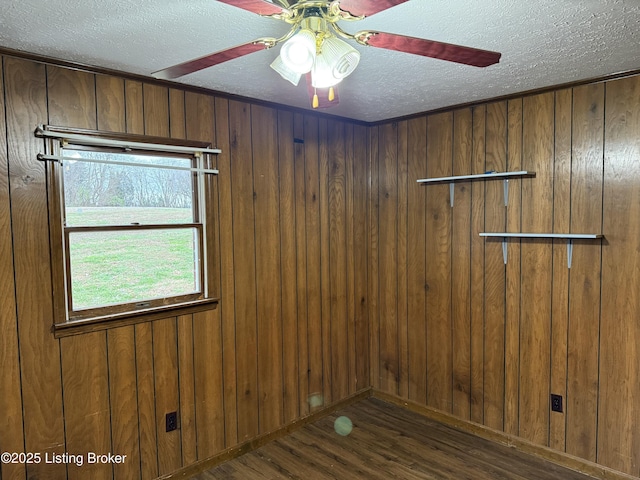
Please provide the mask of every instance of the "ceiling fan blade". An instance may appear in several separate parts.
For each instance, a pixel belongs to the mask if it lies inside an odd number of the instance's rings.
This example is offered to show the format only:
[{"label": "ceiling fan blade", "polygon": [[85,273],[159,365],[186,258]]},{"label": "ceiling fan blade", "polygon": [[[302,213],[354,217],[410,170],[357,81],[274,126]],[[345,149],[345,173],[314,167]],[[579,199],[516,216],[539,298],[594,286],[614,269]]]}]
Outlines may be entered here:
[{"label": "ceiling fan blade", "polygon": [[281,14],[287,10],[273,3],[262,0],[217,0],[219,1],[260,15],[267,16]]},{"label": "ceiling fan blade", "polygon": [[172,79],[180,77],[239,57],[268,48],[269,43],[262,40],[254,41],[204,56],[151,73],[155,78],[164,79]]},{"label": "ceiling fan blade", "polygon": [[341,9],[348,12],[354,16],[363,16],[367,17],[405,2],[409,0],[341,0],[339,3]]},{"label": "ceiling fan blade", "polygon": [[379,48],[399,51],[473,66],[484,67],[500,62],[501,53],[435,41],[400,35],[390,33],[371,31],[356,32],[355,37],[359,43]]},{"label": "ceiling fan blade", "polygon": [[[337,87],[334,86],[333,89],[334,96],[333,100],[329,100],[329,96],[330,88],[314,88],[312,85],[311,73],[307,73],[305,77],[306,81],[309,98],[310,103],[313,108],[327,108],[335,106],[339,103],[339,99]],[[318,105],[315,107],[313,107],[313,100],[315,94],[318,98]]]}]

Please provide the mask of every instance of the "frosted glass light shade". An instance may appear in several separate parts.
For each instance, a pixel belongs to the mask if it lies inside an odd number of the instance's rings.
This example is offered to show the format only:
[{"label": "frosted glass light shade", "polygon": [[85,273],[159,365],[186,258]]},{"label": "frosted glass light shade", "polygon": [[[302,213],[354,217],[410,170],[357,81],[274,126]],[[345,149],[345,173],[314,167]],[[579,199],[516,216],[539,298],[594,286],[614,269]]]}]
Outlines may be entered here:
[{"label": "frosted glass light shade", "polygon": [[276,71],[282,78],[297,86],[301,77],[301,74],[294,71],[287,66],[282,59],[279,54],[274,61],[269,66]]},{"label": "frosted glass light shade", "polygon": [[331,65],[323,52],[317,55],[311,72],[312,76],[312,86],[315,88],[328,88],[334,86],[340,82],[343,78],[338,78],[333,75]]},{"label": "frosted glass light shade", "polygon": [[304,74],[310,71],[313,65],[316,54],[316,42],[315,35],[311,30],[303,29],[283,44],[280,53],[282,60],[287,67],[293,71],[300,74]]},{"label": "frosted glass light shade", "polygon": [[322,45],[322,53],[328,61],[331,69],[331,73],[335,78],[340,79],[345,78],[353,72],[359,63],[360,57],[360,52],[347,43],[335,37],[330,37],[325,39]]}]

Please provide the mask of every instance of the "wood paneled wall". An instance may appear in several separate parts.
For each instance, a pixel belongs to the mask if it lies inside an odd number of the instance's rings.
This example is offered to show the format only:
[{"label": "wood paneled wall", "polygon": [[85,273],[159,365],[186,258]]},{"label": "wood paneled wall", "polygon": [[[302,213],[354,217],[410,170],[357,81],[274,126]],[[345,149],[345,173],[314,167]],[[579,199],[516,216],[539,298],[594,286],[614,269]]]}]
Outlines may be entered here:
[{"label": "wood paneled wall", "polygon": [[[128,455],[125,463],[116,465],[2,464],[2,480],[35,479],[153,479],[300,418],[320,406],[332,403],[369,386],[368,357],[367,228],[368,128],[155,84],[69,69],[8,56],[0,63],[0,281],[2,296],[0,307],[0,451],[50,453],[109,453]],[[35,160],[44,143],[32,134],[40,123],[208,141],[223,151],[215,160],[222,174],[214,181],[214,196],[208,200],[218,219],[209,239],[217,246],[211,264],[219,276],[220,305],[215,310],[56,339],[52,333],[51,275],[45,165]],[[165,413],[178,410],[180,429],[165,433]]]},{"label": "wood paneled wall", "polygon": [[[6,55],[0,64],[0,279],[2,298],[0,306],[0,451],[126,453],[127,461],[120,465],[2,464],[1,479],[155,478],[304,416],[311,411],[310,396],[328,405],[370,386],[630,474],[640,475],[640,366],[637,340],[640,336],[640,76],[591,84],[367,127],[156,84],[75,70]],[[223,152],[215,159],[221,172],[209,202],[218,220],[209,240],[216,246],[212,264],[218,274],[221,303],[216,310],[57,339],[51,334],[52,312],[45,166],[34,159],[44,145],[32,133],[38,123],[209,141]],[[567,268],[566,241],[510,240],[505,266],[500,242],[479,237],[479,231],[603,232],[603,241],[574,241],[572,269]],[[502,181],[456,183],[454,207],[449,206],[449,185],[418,186],[417,178],[522,169],[536,171],[536,177],[509,181],[509,205],[504,207]],[[180,430],[164,433],[164,414],[179,411]],[[550,413],[549,393],[565,397],[565,413]]]},{"label": "wood paneled wall", "polygon": [[[640,293],[640,77],[636,76],[495,102],[372,127],[370,263],[371,333],[371,385],[388,392],[629,474],[640,476]],[[572,268],[568,270],[566,240],[509,240],[507,265],[503,261],[501,242],[479,237],[479,231],[603,233],[603,241],[573,241]],[[504,206],[502,181],[455,183],[454,206],[450,207],[449,184],[417,185],[417,178],[504,171],[535,170],[536,177],[509,181],[509,206]],[[564,396],[564,413],[550,412],[550,393]]]}]

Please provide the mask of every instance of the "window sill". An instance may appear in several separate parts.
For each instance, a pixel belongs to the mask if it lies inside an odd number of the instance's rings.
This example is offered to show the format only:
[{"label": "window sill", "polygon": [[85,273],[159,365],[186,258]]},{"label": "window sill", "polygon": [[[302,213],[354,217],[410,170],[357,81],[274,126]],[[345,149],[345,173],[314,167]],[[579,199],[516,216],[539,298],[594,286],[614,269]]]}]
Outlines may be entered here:
[{"label": "window sill", "polygon": [[185,303],[168,306],[157,307],[136,311],[72,321],[54,324],[52,330],[55,338],[59,338],[109,329],[173,317],[201,312],[203,311],[215,309],[219,301],[218,297],[202,300],[192,301]]}]

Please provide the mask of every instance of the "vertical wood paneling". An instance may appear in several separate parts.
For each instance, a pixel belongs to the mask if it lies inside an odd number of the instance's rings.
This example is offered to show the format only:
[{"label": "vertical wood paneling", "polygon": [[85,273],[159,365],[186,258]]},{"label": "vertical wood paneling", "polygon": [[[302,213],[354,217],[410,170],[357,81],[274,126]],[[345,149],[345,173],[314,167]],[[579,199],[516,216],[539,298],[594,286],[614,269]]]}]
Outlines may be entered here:
[{"label": "vertical wood paneling", "polygon": [[640,256],[640,190],[638,186],[640,179],[640,107],[640,76],[610,82],[606,86],[606,107],[605,122],[603,231],[607,237],[602,256],[602,313],[600,339],[600,380],[598,417],[597,458],[599,463],[636,476],[640,475],[640,409],[638,400],[640,396],[640,376],[638,339],[640,335],[640,299],[637,288]]},{"label": "vertical wood paneling", "polygon": [[[636,293],[640,203],[638,181],[640,82],[638,76],[372,127],[255,106],[151,84],[8,58],[3,62],[0,131],[6,132],[0,151],[7,159],[0,171],[0,225],[8,238],[0,239],[4,267],[0,282],[16,303],[3,302],[0,319],[2,327],[3,450],[112,452],[128,455],[123,465],[2,467],[2,478],[151,478],[209,456],[370,384],[485,424],[634,475],[640,474],[638,412],[637,319],[640,306]],[[221,304],[213,311],[55,340],[51,332],[50,267],[45,166],[32,160],[43,144],[31,133],[37,123],[207,140],[224,151],[216,160],[221,171],[208,204],[217,220],[207,239]],[[604,242],[574,242],[572,269],[566,269],[566,241],[509,241],[507,266],[503,266],[500,244],[477,237],[479,231],[504,228],[508,231],[603,231]],[[534,169],[537,177],[510,181],[509,207],[502,209],[502,181],[456,184],[454,209],[448,205],[448,185],[421,187],[414,180],[427,176],[484,172],[488,170]],[[171,409],[180,411],[180,431],[164,433],[164,414]],[[565,414],[549,413],[549,392],[566,395]]]},{"label": "vertical wood paneling", "polygon": [[[426,271],[427,293],[426,301],[427,319],[427,401],[429,405],[441,410],[450,412],[452,408],[452,338],[451,303],[451,210],[448,185],[438,185],[427,190],[426,227],[427,244],[426,249]],[[452,175],[453,145],[452,147],[453,113],[444,113],[428,117],[427,122],[427,177],[436,177]]]},{"label": "vertical wood paneling", "polygon": [[[519,428],[519,375],[520,341],[520,242],[514,241],[508,243],[508,258],[505,275],[505,320],[506,324],[505,333],[505,394],[504,427],[505,432],[516,436]],[[522,171],[522,113],[522,99],[508,100],[508,112],[507,167],[509,171]],[[523,182],[532,180],[510,181],[506,221],[507,231],[521,232],[521,195]]]},{"label": "vertical wood paneling", "polygon": [[134,328],[130,326],[108,330],[107,335],[107,346],[109,381],[109,398],[111,413],[111,451],[115,454],[128,455],[124,463],[113,465],[114,478],[141,478],[140,467],[138,408],[136,389],[136,360]]},{"label": "vertical wood paneling", "polygon": [[277,111],[265,107],[251,106],[253,158],[255,230],[257,313],[258,376],[259,398],[259,424],[261,433],[272,431],[282,424],[283,412],[282,321],[281,276],[279,177],[277,134]]},{"label": "vertical wood paneling", "polygon": [[408,370],[408,337],[409,333],[408,318],[408,299],[407,295],[408,273],[408,239],[407,235],[408,221],[408,126],[406,121],[400,121],[397,128],[398,195],[397,226],[397,252],[398,272],[397,282],[398,296],[397,307],[398,329],[398,394],[404,397],[408,396],[409,385]]},{"label": "vertical wood paneling", "polygon": [[181,438],[179,429],[166,433],[166,414],[179,411],[178,358],[178,344],[176,318],[153,321],[153,347],[154,363],[156,423],[158,442],[158,463],[159,475],[163,475],[179,468],[182,464]]},{"label": "vertical wood paneling", "polygon": [[398,356],[398,313],[397,309],[398,297],[398,238],[397,234],[398,212],[398,178],[397,137],[397,123],[388,123],[379,128],[380,132],[378,141],[380,154],[378,167],[379,181],[379,292],[379,344],[380,354],[379,377],[379,386],[381,390],[394,394],[398,394]]},{"label": "vertical wood paneling", "polygon": [[257,367],[256,309],[256,277],[253,174],[251,146],[251,121],[249,105],[234,101],[229,101],[230,155],[233,209],[233,245],[236,311],[236,364],[238,432],[238,441],[243,441],[258,435],[258,390]]},{"label": "vertical wood paneling", "polygon": [[217,165],[221,173],[218,177],[219,228],[220,236],[219,249],[221,274],[219,295],[224,299],[219,306],[222,325],[223,345],[223,357],[225,432],[225,441],[227,448],[238,443],[237,392],[236,365],[236,337],[234,255],[234,233],[233,226],[234,210],[231,179],[232,168],[230,150],[229,103],[227,99],[215,99],[216,129],[216,147],[221,149],[221,153],[217,155]]},{"label": "vertical wood paneling", "polygon": [[347,350],[348,362],[347,389],[348,393],[354,393],[357,389],[357,381],[356,326],[358,322],[356,316],[356,309],[359,303],[357,296],[356,266],[357,258],[355,243],[356,236],[355,232],[356,228],[355,204],[356,190],[354,183],[355,144],[354,125],[345,124],[345,227],[346,233],[345,237],[346,261],[346,294]]},{"label": "vertical wood paneling", "polygon": [[[601,250],[599,242],[579,242],[574,242],[572,267],[570,275],[568,345],[567,421],[567,452],[592,461],[596,460],[598,381],[601,274]],[[604,125],[604,84],[597,84],[574,88],[571,191],[571,231],[600,233],[602,226],[602,200]]]},{"label": "vertical wood paneling", "polygon": [[[184,315],[177,317],[176,322],[178,377],[178,404],[177,409],[182,465],[189,465],[197,460],[197,439],[195,409],[195,378],[193,350],[193,315]],[[171,138],[186,138],[185,99],[185,92],[175,89],[169,89],[169,129]],[[178,463],[176,459],[172,458],[172,462]]]},{"label": "vertical wood paneling", "polygon": [[171,88],[173,89],[169,89],[169,99],[168,103],[169,111],[169,135],[171,138],[182,139],[186,139],[185,100],[185,92],[183,91]]},{"label": "vertical wood paneling", "polygon": [[137,385],[138,409],[139,439],[141,479],[155,479],[158,475],[157,423],[154,394],[155,390],[155,381],[153,367],[153,340],[152,325],[148,323],[135,325],[135,338]]},{"label": "vertical wood paneling", "polygon": [[125,80],[125,96],[126,130],[128,133],[139,134],[144,134],[144,125],[145,123],[144,116],[142,83],[137,81]]},{"label": "vertical wood paneling", "polygon": [[[11,241],[11,229],[9,183],[9,166],[7,160],[7,143],[0,140],[0,291],[4,292],[0,310],[0,343],[0,392],[0,411],[4,412],[0,422],[0,430],[3,434],[0,438],[0,452],[20,452],[24,450],[21,383],[20,376],[19,350],[16,311],[13,253],[13,247]],[[18,464],[0,464],[0,478],[11,480],[25,480],[25,466]],[[4,90],[3,85],[3,66],[0,58],[0,136],[4,139],[6,135]]]},{"label": "vertical wood paneling", "polygon": [[290,112],[278,111],[278,120],[279,201],[280,207],[279,217],[281,254],[281,267],[282,337],[283,397],[283,422],[288,423],[299,417],[298,378],[298,332],[297,303],[296,237],[295,173],[294,162],[294,137],[293,114]]},{"label": "vertical wood paneling", "polygon": [[95,75],[96,104],[96,120],[97,129],[103,131],[126,132],[125,102],[125,81],[118,77],[102,75]]},{"label": "vertical wood paneling", "polygon": [[294,156],[293,162],[295,189],[295,233],[296,289],[296,296],[297,300],[296,309],[297,321],[298,377],[299,413],[302,417],[309,412],[309,363],[308,330],[307,285],[307,246],[306,223],[306,193],[305,126],[302,114],[296,113],[293,118]]},{"label": "vertical wood paneling", "polygon": [[[179,401],[178,343],[176,318],[169,318],[152,322],[153,362],[155,415],[157,439],[158,474],[163,475],[179,468],[182,464],[181,438],[179,429],[166,433],[166,414],[179,410]],[[146,84],[143,87],[143,103],[145,115],[145,134],[156,136],[169,137],[171,132],[170,126],[169,91],[166,87],[162,87]],[[174,113],[175,121],[175,133],[179,136],[184,133],[184,112],[177,108]],[[183,128],[180,130],[180,120],[183,120]]]},{"label": "vertical wood paneling", "polygon": [[[451,290],[452,336],[452,372],[453,378],[452,413],[464,419],[470,419],[470,396],[471,388],[470,365],[470,323],[471,313],[470,290],[471,222],[471,184],[467,182],[458,182],[455,186],[454,198],[455,206],[452,211],[452,237]],[[453,152],[453,175],[467,175],[471,173],[472,137],[472,109],[454,111]]]},{"label": "vertical wood paneling", "polygon": [[95,127],[99,130],[105,131],[126,132],[126,119],[124,105],[125,99],[124,80],[114,77],[101,75],[97,75],[95,79],[96,85],[95,91],[96,105],[96,120]]},{"label": "vertical wood paneling", "polygon": [[[103,454],[110,452],[111,442],[108,373],[106,335],[104,331],[68,337],[61,340],[61,357],[64,395],[66,452],[86,455],[88,451]],[[83,479],[88,477],[94,479],[110,479],[113,475],[113,466],[109,463],[89,463],[86,459],[83,465],[73,463],[67,465],[68,479]]]},{"label": "vertical wood paneling", "polygon": [[[570,271],[567,267],[567,251],[565,242],[553,242],[553,271],[551,345],[551,380],[550,387],[551,393],[561,395],[567,399],[567,332],[569,317],[569,279]],[[572,89],[555,92],[555,135],[553,205],[553,231],[558,232],[570,232],[571,202],[571,133]],[[564,451],[565,445],[566,415],[551,411],[549,430],[549,446]]]},{"label": "vertical wood paneling", "polygon": [[[471,379],[470,408],[470,419],[479,423],[483,423],[484,407],[484,395],[483,391],[484,379],[484,296],[485,240],[478,234],[485,230],[484,220],[485,196],[485,182],[472,182],[471,187],[472,206],[471,217],[471,257],[470,261],[471,283],[470,292],[471,296],[470,343],[470,375]],[[485,173],[485,140],[486,106],[482,105],[472,108],[472,174]]]},{"label": "vertical wood paneling", "polygon": [[306,175],[305,174],[306,208],[306,238],[307,290],[308,354],[308,402],[311,409],[316,409],[324,403],[323,396],[323,366],[321,301],[320,248],[320,207],[319,154],[318,150],[319,136],[318,119],[313,117],[304,117],[304,151]]},{"label": "vertical wood paneling", "polygon": [[[166,432],[165,423],[165,417],[167,413],[178,410],[179,405],[177,351],[177,334],[175,317],[156,321],[151,324],[152,328],[154,392],[155,425],[157,444],[155,449],[157,454],[158,474],[162,475],[178,468],[181,463],[180,431]],[[143,84],[144,134],[156,136],[169,136],[169,90],[165,87]]]},{"label": "vertical wood paneling", "polygon": [[369,341],[370,379],[373,388],[380,388],[380,333],[379,268],[379,197],[380,193],[379,182],[379,158],[380,152],[379,145],[380,127],[372,127],[370,133],[369,145],[370,144],[369,170],[371,177],[368,201],[369,235],[369,262],[368,266],[369,274],[368,288],[370,305],[369,326],[370,330]]},{"label": "vertical wood paneling", "polygon": [[[127,456],[127,461],[113,466],[113,473],[115,478],[123,477],[140,478],[140,452],[138,416],[138,404],[136,390],[136,365],[135,328],[131,326],[114,329],[107,332],[107,350],[109,374],[109,401],[111,409],[111,451]],[[98,75],[96,79],[96,125],[98,129],[122,132],[126,131],[125,98],[124,80],[114,77]]]},{"label": "vertical wood paneling", "polygon": [[[100,333],[74,338],[73,342],[64,340],[62,344],[63,356],[62,371],[64,388],[68,388],[70,394],[65,395],[65,407],[69,413],[65,417],[66,431],[71,433],[67,442],[68,451],[83,451],[106,452],[110,445],[110,432],[108,428],[109,398],[105,393],[108,387],[105,362],[106,356],[105,334]],[[83,128],[96,128],[94,76],[90,74],[70,71],[54,67],[48,67],[48,96],[50,121],[55,124]],[[111,468],[101,467],[92,473],[103,478],[109,478]],[[74,377],[81,378],[78,382],[85,390],[67,387]],[[69,471],[69,477],[79,478],[79,471],[71,467]],[[74,447],[69,446],[71,442],[77,442]],[[65,363],[64,358],[70,359]],[[66,351],[67,344],[70,351]],[[91,400],[86,400],[85,395]]]},{"label": "vertical wood paneling", "polygon": [[181,438],[182,454],[182,462],[185,466],[194,463],[197,459],[197,430],[195,396],[195,375],[193,351],[193,315],[184,315],[177,318],[179,381],[179,426]]},{"label": "vertical wood paneling", "polygon": [[[222,336],[219,309],[193,314],[193,343],[196,413],[197,449],[198,459],[208,458],[225,447],[224,417],[223,360]],[[190,139],[210,142],[215,145],[215,107],[213,98],[206,95],[187,92],[185,98],[186,136]],[[211,286],[215,293],[219,279],[218,261],[214,251],[218,248],[217,225],[209,226],[207,237],[207,260],[209,267],[214,269],[213,280],[215,284]],[[213,210],[212,218],[217,218],[217,200],[213,193],[205,198],[207,211]],[[210,177],[206,181],[215,182]]]},{"label": "vertical wood paneling", "polygon": [[225,443],[222,365],[223,356],[219,317],[216,310],[197,313],[193,315],[193,323],[195,387],[197,433],[197,450],[199,459],[205,459],[224,449]]},{"label": "vertical wood paneling", "polygon": [[48,105],[49,121],[53,125],[95,129],[96,125],[95,75],[89,73],[52,66],[47,66]]},{"label": "vertical wood paneling", "polygon": [[[520,435],[536,443],[547,444],[549,428],[549,401],[550,369],[551,285],[552,249],[550,243],[534,240],[522,240],[521,296],[520,363]],[[554,95],[551,93],[524,98],[523,168],[536,172],[536,181],[522,183],[522,231],[542,232],[553,230],[553,159]]]},{"label": "vertical wood paneling", "polygon": [[144,131],[146,135],[169,137],[169,93],[168,88],[149,84],[143,84]]},{"label": "vertical wood paneling", "polygon": [[426,273],[425,269],[426,235],[426,217],[425,212],[427,187],[416,183],[416,179],[426,178],[427,172],[426,164],[427,158],[427,126],[426,117],[408,120],[408,177],[407,254],[410,259],[407,269],[407,307],[409,339],[407,348],[409,357],[408,373],[409,379],[408,398],[417,402],[426,403],[427,382],[426,337]]},{"label": "vertical wood paneling", "polygon": [[[117,454],[127,454],[125,462],[113,465],[113,478],[141,478],[140,463],[138,409],[136,389],[136,370],[135,329],[132,325],[107,331],[107,349],[109,380],[109,392],[111,435],[111,451]],[[124,80],[112,76],[96,75],[96,129],[123,132],[126,128]]]},{"label": "vertical wood paneling", "polygon": [[[62,339],[63,353],[56,350],[60,344],[48,331],[29,331],[22,336],[34,338],[33,351],[45,352],[51,374],[58,380],[58,406],[62,412],[61,385],[69,387],[65,394],[67,443],[127,455],[126,463],[97,469],[95,475],[134,478],[155,478],[254,436],[261,430],[272,429],[328,402],[336,401],[369,384],[369,350],[368,253],[359,243],[368,243],[367,215],[370,171],[368,128],[259,107],[252,122],[249,105],[225,100],[153,84],[26,62],[25,76],[8,84],[9,104],[24,96],[18,115],[37,111],[38,87],[41,94],[40,113],[28,120],[30,140],[32,125],[43,123],[111,131],[212,141],[219,135],[223,152],[218,159],[222,179],[206,205],[218,220],[207,234],[208,254],[216,285],[221,287],[222,302],[218,310]],[[23,226],[25,234],[37,236],[47,253],[46,220]],[[179,411],[179,431],[164,432],[165,415],[170,411]],[[24,419],[25,433],[30,435],[29,424],[35,426],[31,445],[40,446],[39,436],[45,424]],[[40,407],[43,389],[25,397],[25,413]],[[46,427],[59,425],[60,441],[46,444],[64,448],[62,413],[46,423]],[[30,355],[20,366],[22,372],[39,371]],[[67,468],[53,466],[46,470],[54,478],[64,478]],[[34,269],[19,262],[17,276],[33,277]],[[76,369],[71,358],[90,352],[90,360]],[[78,381],[91,378],[99,395],[82,403],[93,384]],[[56,382],[49,379],[47,386],[55,408]],[[45,300],[33,304],[38,311],[51,311]],[[294,151],[292,136],[300,137],[306,142]],[[10,171],[18,171],[19,162],[9,155]],[[17,392],[16,409],[21,413],[20,388],[13,388]],[[22,213],[18,190],[11,197]],[[48,91],[45,96],[45,72],[49,70]],[[70,466],[70,476],[77,476],[79,468]],[[279,281],[273,282],[273,272],[280,269]],[[231,255],[214,256],[213,252],[230,251]],[[18,359],[9,344],[4,351]],[[23,352],[28,351],[29,342],[20,342]],[[46,354],[46,343],[57,348]],[[48,273],[49,257],[41,265]],[[42,474],[35,465],[29,474]],[[264,253],[256,263],[256,249]],[[44,176],[38,186],[44,194]],[[5,468],[3,476],[15,475]]]},{"label": "vertical wood paneling", "polygon": [[[138,415],[140,470],[142,479],[152,479],[158,476],[157,447],[157,432],[154,399],[154,389],[152,331],[151,324],[139,324],[134,327],[135,356],[137,387],[137,403]],[[141,82],[125,80],[125,121],[127,132],[137,134],[145,134],[143,86]]]},{"label": "vertical wood paneling", "polygon": [[320,259],[319,271],[320,277],[320,307],[322,354],[322,388],[324,405],[333,403],[331,383],[332,374],[331,321],[331,273],[330,224],[329,183],[330,167],[328,123],[327,119],[320,119],[318,123],[318,140],[319,188],[318,192],[320,219],[319,241]]},{"label": "vertical wood paneling", "polygon": [[[45,66],[24,60],[5,57],[4,64],[4,83],[9,171],[13,257],[15,271],[16,311],[18,318],[24,440],[25,451],[44,454],[61,453],[65,449],[61,380],[60,345],[50,332],[52,321],[51,283],[45,166],[35,160],[37,153],[43,150],[43,142],[33,136],[34,126],[47,121]],[[57,479],[66,477],[65,465],[46,465],[42,463],[27,465],[27,478]]]},{"label": "vertical wood paneling", "polygon": [[329,246],[329,276],[330,286],[328,294],[330,299],[330,319],[331,371],[330,385],[332,402],[348,396],[349,386],[348,327],[347,308],[347,263],[346,240],[346,152],[345,126],[343,122],[333,122],[328,129],[328,182]]},{"label": "vertical wood paneling", "polygon": [[[484,424],[492,428],[502,430],[504,421],[504,367],[505,337],[505,266],[502,260],[501,242],[496,241],[485,242],[484,341],[484,352],[483,356],[484,366],[484,383],[483,390]],[[485,167],[487,171],[505,172],[507,161],[507,106],[505,102],[487,104],[486,123],[486,148]],[[486,181],[485,186],[485,230],[491,232],[504,231],[506,226],[506,214],[504,204],[504,189],[502,181]]]},{"label": "vertical wood paneling", "polygon": [[[512,179],[509,183],[509,204],[503,208],[503,182],[457,183],[451,220],[451,264],[443,267],[446,277],[434,283],[439,289],[451,288],[450,306],[453,349],[444,361],[453,364],[453,408],[454,414],[637,476],[640,436],[635,433],[636,400],[637,350],[628,339],[638,336],[634,320],[640,307],[627,282],[635,282],[638,204],[638,172],[629,162],[638,155],[638,81],[635,77],[476,106],[468,110],[468,121],[456,110],[452,133],[454,174],[481,173],[487,170],[535,170],[534,178]],[[398,209],[407,201],[407,256],[377,249],[390,230],[383,187],[403,176],[400,169],[385,169],[386,151],[402,152],[404,140],[391,136],[392,146],[385,136],[392,122],[372,127],[372,161],[369,284],[371,303],[396,294],[401,303],[406,296],[410,335],[406,349],[398,342],[398,359],[408,354],[409,388],[405,394],[400,373],[397,382],[401,396],[416,400],[413,369],[423,363],[419,329],[412,328],[413,308],[431,318],[432,304],[414,307],[415,280],[421,261],[409,248],[422,240],[413,224],[426,219],[427,272],[438,266],[430,261],[443,255],[428,253],[440,239],[432,211],[437,185],[426,186],[427,205],[412,193],[410,182],[397,184]],[[518,232],[603,232],[604,242],[574,241],[572,269],[567,268],[567,241],[509,239],[507,265],[502,262],[501,242],[477,237],[482,230]],[[389,336],[405,334],[401,320],[395,332],[385,332],[386,310],[378,305],[372,313],[371,348],[372,368],[383,368]],[[427,176],[431,176],[432,160],[447,151],[447,133],[430,128],[427,137],[429,148]],[[440,114],[411,119],[406,142],[411,173],[416,138],[411,127],[425,121],[434,126]],[[565,413],[550,413],[549,395],[552,391],[565,397]],[[397,283],[390,283],[386,261],[398,257]],[[427,362],[428,388],[445,369]],[[468,148],[469,168],[458,166]],[[401,212],[395,219],[395,228],[404,229]],[[425,347],[430,360],[436,347],[430,343]],[[375,373],[371,380],[380,382],[384,377]],[[401,281],[406,263],[407,285]],[[421,402],[433,405],[430,394]],[[398,319],[403,319],[402,306],[397,308]],[[423,178],[419,171],[409,177]],[[471,320],[465,326],[465,311]],[[463,391],[469,381],[470,392]]]},{"label": "vertical wood paneling", "polygon": [[[66,446],[68,452],[83,452],[108,453],[111,447],[110,410],[110,398],[107,356],[107,332],[96,332],[91,334],[79,335],[61,340],[62,376],[65,422]],[[96,129],[96,110],[95,79],[93,74],[55,67],[47,67],[49,122],[70,127]],[[68,479],[83,478],[85,474],[95,478],[111,478],[113,474],[113,465],[87,462],[81,466],[71,464],[67,466]]]},{"label": "vertical wood paneling", "polygon": [[[194,315],[194,358],[196,403],[196,419],[200,423],[197,427],[198,454],[200,458],[205,458],[213,453],[219,452],[225,445],[225,430],[224,379],[223,367],[224,363],[223,332],[219,309],[203,311]],[[216,220],[219,215],[219,199],[216,191],[217,177],[212,175],[206,175],[204,181],[207,185],[206,194],[203,199],[208,226],[205,237],[206,253],[206,262],[208,266],[208,289],[211,294],[218,295],[220,282],[220,226]],[[185,105],[188,136],[216,144],[216,126],[215,99],[207,94],[185,95]],[[217,156],[208,156],[206,164],[210,167],[216,167]]]},{"label": "vertical wood paneling", "polygon": [[369,256],[368,243],[369,219],[368,215],[369,167],[368,128],[361,126],[354,126],[353,192],[354,198],[354,213],[352,218],[353,224],[354,265],[355,339],[354,345],[351,349],[356,360],[356,370],[355,389],[359,390],[370,385],[369,370],[370,366],[369,355],[369,327],[370,303],[368,299],[368,278],[367,265]]}]

